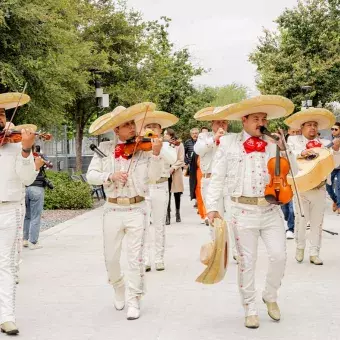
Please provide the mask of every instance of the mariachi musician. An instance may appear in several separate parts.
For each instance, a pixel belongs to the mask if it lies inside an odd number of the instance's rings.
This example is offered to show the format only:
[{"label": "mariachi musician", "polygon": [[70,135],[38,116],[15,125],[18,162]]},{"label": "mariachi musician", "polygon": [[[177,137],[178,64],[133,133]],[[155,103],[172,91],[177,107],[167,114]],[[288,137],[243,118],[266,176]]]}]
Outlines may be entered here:
[{"label": "mariachi musician", "polygon": [[[166,235],[165,224],[166,217],[169,198],[168,179],[170,176],[170,171],[171,165],[175,163],[177,158],[177,153],[175,147],[167,141],[164,141],[162,147],[160,156],[163,160],[163,171],[160,179],[149,183],[149,195],[147,199],[149,209],[148,216],[151,218],[155,233],[155,253],[154,260],[156,271],[163,271],[165,268],[164,260]],[[159,111],[155,111],[148,114],[145,118],[141,117],[136,122],[137,131],[145,131],[150,130],[158,136],[162,136],[162,129],[169,127],[177,123],[179,119],[175,115],[165,112]],[[151,251],[150,228],[150,220],[149,218],[144,257],[145,267],[146,272],[151,271]]]},{"label": "mariachi musician", "polygon": [[[239,256],[238,273],[238,284],[245,313],[245,327],[250,328],[259,328],[258,312],[256,305],[255,270],[257,257],[258,238],[261,237],[267,249],[269,264],[265,287],[262,297],[266,305],[269,316],[276,321],[280,321],[280,310],[277,303],[278,291],[284,274],[286,259],[286,244],[284,223],[280,207],[265,200],[265,193],[266,185],[269,181],[268,161],[277,154],[277,148],[284,149],[282,137],[278,135],[274,136],[278,141],[262,135],[262,128],[267,125],[268,120],[282,117],[291,114],[294,109],[294,104],[289,100],[280,96],[266,95],[244,100],[219,112],[217,117],[222,117],[227,120],[238,120],[243,122],[243,132],[236,134],[229,134],[220,138],[220,144],[213,161],[211,178],[206,199],[206,203],[209,220],[213,223],[214,219],[219,217],[219,201],[225,189],[231,197],[231,223]],[[296,164],[291,166],[296,170]]]},{"label": "mariachi musician", "polygon": [[25,191],[24,186],[29,185],[34,181],[37,175],[33,156],[31,150],[35,140],[35,134],[30,131],[22,129],[20,137],[21,142],[4,144],[6,140],[10,140],[9,130],[6,129],[6,117],[5,110],[15,108],[24,104],[30,101],[30,97],[24,94],[16,93],[5,93],[0,95],[0,156],[1,162],[0,191],[0,300],[0,323],[1,331],[9,335],[13,335],[19,333],[16,323],[15,316],[15,291],[16,287],[15,283],[16,265],[15,250],[17,246],[18,231],[18,225],[22,225],[23,216],[22,205]]},{"label": "mariachi musician", "polygon": [[[211,132],[201,132],[194,147],[194,151],[200,158],[200,166],[202,173],[201,189],[204,205],[205,203],[208,187],[210,182],[212,165],[213,165],[213,160],[220,142],[220,137],[227,135],[228,125],[228,121],[225,119],[216,118],[219,111],[223,110],[224,107],[207,107],[197,112],[194,116],[195,119],[199,121],[211,121]],[[228,221],[229,206],[228,208],[229,198],[226,193],[223,198],[220,199],[219,214],[223,217],[226,211],[226,218]],[[235,260],[237,260],[237,252],[231,228],[229,234],[232,247],[232,253]],[[228,107],[230,105],[226,105],[224,108]]]},{"label": "mariachi musician", "polygon": [[[296,219],[295,236],[297,246],[296,251],[296,260],[301,263],[304,258],[304,252],[306,245],[306,233],[307,223],[310,223],[309,243],[310,262],[316,265],[322,265],[323,262],[319,256],[321,246],[322,230],[324,216],[326,196],[326,187],[325,189],[326,180],[321,176],[319,181],[314,188],[300,193],[301,201],[304,217],[301,215],[296,195],[294,199],[294,206]],[[288,139],[288,144],[298,161],[303,159],[314,158],[317,154],[316,148],[324,148],[332,143],[328,140],[319,138],[317,131],[331,128],[335,121],[335,117],[333,113],[328,110],[320,108],[310,108],[294,114],[284,121],[290,128],[301,129],[302,135],[290,136]],[[334,139],[330,157],[335,159],[335,167],[340,166],[340,153],[339,149],[340,143],[340,139]],[[328,174],[334,169],[333,165]],[[318,163],[318,157],[314,160]]]},{"label": "mariachi musician", "polygon": [[[161,177],[163,168],[163,161],[160,156],[162,142],[158,137],[143,143],[129,143],[139,134],[136,130],[135,120],[142,116],[144,118],[156,108],[154,103],[140,103],[126,109],[120,106],[110,113],[100,117],[91,125],[89,132],[98,135],[113,129],[117,137],[116,141],[102,142],[94,155],[87,172],[87,179],[90,184],[97,185],[104,185],[107,201],[104,207],[103,228],[105,262],[108,274],[109,283],[113,286],[115,294],[114,305],[117,310],[123,310],[125,306],[125,293],[127,289],[127,320],[139,319],[140,314],[140,300],[144,292],[144,273],[145,269],[143,257],[144,246],[147,228],[147,217],[148,211],[145,199],[149,191],[148,185],[149,181],[156,181]],[[129,268],[129,276],[125,281],[120,265],[122,242],[125,235],[127,243],[127,260]]]}]

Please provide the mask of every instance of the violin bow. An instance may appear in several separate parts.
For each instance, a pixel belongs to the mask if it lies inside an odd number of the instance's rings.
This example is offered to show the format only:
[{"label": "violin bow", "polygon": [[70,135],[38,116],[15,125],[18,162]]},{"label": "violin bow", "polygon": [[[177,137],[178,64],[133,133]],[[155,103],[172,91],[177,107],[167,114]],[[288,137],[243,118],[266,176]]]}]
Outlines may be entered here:
[{"label": "violin bow", "polygon": [[292,177],[295,192],[297,196],[297,198],[298,204],[301,216],[301,217],[305,217],[304,211],[303,208],[301,201],[301,198],[296,184],[295,177],[292,170],[290,156],[289,158],[289,153],[287,152],[288,146],[285,139],[282,129],[278,130],[280,131],[281,136],[285,149],[285,154],[290,165],[290,173]]},{"label": "violin bow", "polygon": [[[145,113],[143,119],[138,136],[139,137],[143,128],[146,117],[148,111],[150,106],[148,105],[147,105]],[[127,172],[128,175],[132,164],[132,158],[134,157],[137,147],[137,143],[136,141],[134,148],[131,158],[131,160],[128,167]],[[125,182],[123,186],[123,189],[124,187],[127,182]],[[137,161],[138,162],[139,158]],[[137,162],[136,165],[137,167]]]},{"label": "violin bow", "polygon": [[24,93],[25,93],[27,86],[27,81],[24,86],[24,87],[23,91],[22,91],[18,101],[15,108],[15,111],[14,111],[10,120],[7,128],[5,128],[4,133],[4,138],[2,138],[0,145],[0,147],[2,147],[4,142],[5,138],[6,135],[9,130],[9,128],[12,122],[17,111],[21,100]]}]

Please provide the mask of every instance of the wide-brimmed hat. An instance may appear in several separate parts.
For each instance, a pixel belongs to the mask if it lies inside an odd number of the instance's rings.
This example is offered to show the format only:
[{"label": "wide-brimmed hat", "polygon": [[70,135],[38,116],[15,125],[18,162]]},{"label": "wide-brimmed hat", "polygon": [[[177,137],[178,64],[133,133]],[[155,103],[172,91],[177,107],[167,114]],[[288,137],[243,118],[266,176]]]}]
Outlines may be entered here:
[{"label": "wide-brimmed hat", "polygon": [[336,121],[334,114],[330,111],[326,109],[320,108],[309,108],[298,112],[292,115],[285,120],[285,124],[291,128],[296,129],[300,129],[302,125],[307,122],[313,121],[318,123],[318,129],[322,130],[324,129],[328,129],[332,127]]},{"label": "wide-brimmed hat", "polygon": [[135,118],[142,114],[145,114],[145,112],[154,111],[156,104],[149,102],[144,102],[142,103],[136,104],[127,108],[120,106],[116,107],[113,111],[107,114],[100,117],[95,121],[91,125],[89,129],[89,133],[93,135],[97,135],[105,133],[117,127],[122,124],[127,122],[131,120],[135,120]]},{"label": "wide-brimmed hat", "polygon": [[204,245],[201,248],[200,258],[202,263],[207,266],[206,268],[196,280],[198,282],[205,284],[212,284],[220,282],[224,277],[227,270],[229,249],[228,242],[228,229],[225,221],[220,219],[215,218],[213,223],[214,241]]},{"label": "wide-brimmed hat", "polygon": [[161,111],[155,111],[151,112],[147,112],[146,117],[144,113],[141,114],[135,119],[137,132],[138,131],[142,128],[142,124],[145,126],[149,124],[155,123],[160,125],[162,129],[169,127],[176,124],[179,120],[179,118],[172,114],[167,112]]},{"label": "wide-brimmed hat", "polygon": [[28,95],[20,93],[14,92],[9,92],[11,93],[6,93],[0,94],[0,108],[6,109],[4,110],[15,108],[18,104],[18,106],[22,106],[30,101],[30,97]]},{"label": "wide-brimmed hat", "polygon": [[13,126],[9,128],[12,129],[16,131],[27,130],[32,132],[36,132],[37,130],[37,126],[33,124],[21,124],[23,125]]},{"label": "wide-brimmed hat", "polygon": [[221,120],[225,120],[227,119],[223,117],[219,119],[217,115],[223,110],[234,104],[228,104],[228,105],[220,107],[214,107],[212,106],[204,108],[195,113],[194,118],[199,121],[206,121]]},{"label": "wide-brimmed hat", "polygon": [[293,112],[294,108],[293,102],[286,98],[281,96],[275,95],[261,95],[259,96],[243,100],[241,102],[225,107],[216,114],[216,119],[237,120],[241,120],[245,116],[256,113],[267,113],[267,119],[275,119],[287,116]]}]

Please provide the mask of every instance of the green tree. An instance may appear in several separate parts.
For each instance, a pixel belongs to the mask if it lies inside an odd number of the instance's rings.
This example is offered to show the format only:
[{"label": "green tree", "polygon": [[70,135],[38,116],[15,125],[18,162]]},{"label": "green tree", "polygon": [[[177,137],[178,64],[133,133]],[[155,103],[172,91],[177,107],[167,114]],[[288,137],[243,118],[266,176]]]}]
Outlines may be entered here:
[{"label": "green tree", "polygon": [[307,85],[312,86],[311,98],[315,107],[321,100],[323,104],[334,101],[339,100],[340,92],[340,2],[336,0],[305,0],[299,2],[295,8],[286,10],[276,19],[277,31],[264,30],[264,35],[259,41],[258,45],[250,56],[250,61],[258,67],[257,85],[262,94],[276,94],[285,96],[294,102],[298,111],[304,98],[300,86]]},{"label": "green tree", "polygon": [[87,7],[86,2],[79,0],[3,0],[0,4],[0,92],[13,91],[21,91],[25,82],[28,83],[27,93],[32,97],[31,103],[23,108],[17,118],[15,122],[30,122],[45,126],[50,126],[59,122],[63,119],[65,105],[71,102],[84,83],[84,74],[78,72],[79,61],[89,54],[91,49],[90,45],[79,40],[78,35],[79,27],[82,23],[82,16]]}]

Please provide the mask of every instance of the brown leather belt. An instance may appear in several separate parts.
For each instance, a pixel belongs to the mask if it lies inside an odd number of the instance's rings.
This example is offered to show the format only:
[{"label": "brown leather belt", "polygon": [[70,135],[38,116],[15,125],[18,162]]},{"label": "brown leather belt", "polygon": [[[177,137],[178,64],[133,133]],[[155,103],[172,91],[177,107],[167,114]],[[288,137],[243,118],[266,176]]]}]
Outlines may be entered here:
[{"label": "brown leather belt", "polygon": [[240,197],[231,197],[231,200],[234,202],[244,204],[260,206],[268,206],[269,204],[265,199],[264,197],[248,197],[242,196]]},{"label": "brown leather belt", "polygon": [[140,196],[136,196],[136,197],[129,198],[127,197],[107,198],[107,202],[111,203],[125,206],[128,205],[139,203],[145,200],[145,198]]},{"label": "brown leather belt", "polygon": [[208,178],[209,179],[210,178],[212,174],[210,173],[206,173],[208,174],[203,174],[203,178]]},{"label": "brown leather belt", "polygon": [[160,179],[156,181],[156,184],[164,183],[164,182],[168,181],[168,178],[166,177],[161,177]]}]

